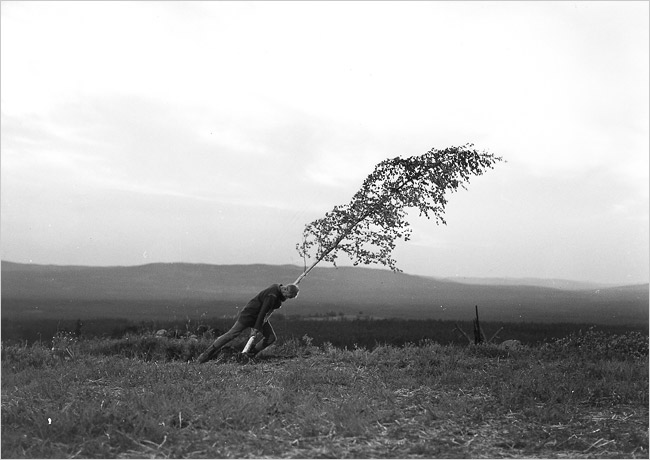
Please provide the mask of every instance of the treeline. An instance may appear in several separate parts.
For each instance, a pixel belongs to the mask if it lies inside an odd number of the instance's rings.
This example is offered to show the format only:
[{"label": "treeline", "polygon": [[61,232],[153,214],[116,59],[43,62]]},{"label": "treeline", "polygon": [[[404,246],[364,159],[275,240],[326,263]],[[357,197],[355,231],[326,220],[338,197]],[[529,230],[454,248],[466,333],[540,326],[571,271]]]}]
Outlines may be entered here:
[{"label": "treeline", "polygon": [[[473,326],[471,321],[417,320],[384,319],[374,320],[361,317],[338,321],[311,320],[299,317],[287,317],[278,314],[271,321],[280,342],[307,336],[318,346],[328,342],[337,347],[355,347],[373,348],[378,345],[390,345],[399,346],[409,343],[417,344],[426,340],[443,344],[467,344],[467,339],[458,331],[457,327],[471,334]],[[233,323],[233,318],[187,318],[183,320],[142,321],[138,322],[117,318],[78,320],[16,320],[2,318],[2,343],[22,343],[31,344],[37,342],[48,344],[57,333],[67,332],[76,336],[80,339],[100,337],[119,338],[129,334],[146,334],[165,329],[165,336],[181,339],[193,336],[215,337],[229,329]],[[526,323],[482,322],[481,326],[488,339],[498,332],[493,342],[498,343],[504,340],[515,339],[527,345],[538,345],[585,331],[594,325],[567,323]],[[648,323],[634,326],[613,326],[597,325],[596,329],[608,334],[624,334],[628,332],[638,332],[648,335]]]}]

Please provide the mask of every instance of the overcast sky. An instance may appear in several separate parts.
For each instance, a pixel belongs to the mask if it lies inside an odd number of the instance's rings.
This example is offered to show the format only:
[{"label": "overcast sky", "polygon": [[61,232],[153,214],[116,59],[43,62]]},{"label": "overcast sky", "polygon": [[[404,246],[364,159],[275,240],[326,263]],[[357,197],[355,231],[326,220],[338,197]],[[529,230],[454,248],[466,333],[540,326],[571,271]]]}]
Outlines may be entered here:
[{"label": "overcast sky", "polygon": [[444,227],[412,215],[413,239],[399,244],[393,255],[404,272],[428,276],[534,277],[620,283],[648,282],[649,272],[649,44],[648,2],[149,2],[1,2],[1,160],[2,260],[43,264],[134,265],[156,262],[303,264],[295,249],[305,225],[339,204],[347,203],[376,164],[389,157],[420,155],[431,149],[471,143],[508,160],[450,197]]}]

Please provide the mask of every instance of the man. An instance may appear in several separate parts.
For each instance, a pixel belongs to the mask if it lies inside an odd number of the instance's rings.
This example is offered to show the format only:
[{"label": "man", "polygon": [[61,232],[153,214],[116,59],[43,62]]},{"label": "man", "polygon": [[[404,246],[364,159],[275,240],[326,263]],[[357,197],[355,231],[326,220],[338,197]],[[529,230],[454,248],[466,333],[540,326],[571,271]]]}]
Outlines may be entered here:
[{"label": "man", "polygon": [[268,318],[273,311],[281,307],[283,301],[294,298],[298,295],[299,290],[297,286],[293,284],[285,286],[281,284],[274,284],[262,291],[247,303],[239,314],[235,323],[230,330],[216,339],[197,359],[199,363],[204,363],[216,357],[225,345],[237,337],[247,328],[252,328],[251,337],[262,337],[248,355],[253,356],[272,344],[277,338],[269,322]]}]

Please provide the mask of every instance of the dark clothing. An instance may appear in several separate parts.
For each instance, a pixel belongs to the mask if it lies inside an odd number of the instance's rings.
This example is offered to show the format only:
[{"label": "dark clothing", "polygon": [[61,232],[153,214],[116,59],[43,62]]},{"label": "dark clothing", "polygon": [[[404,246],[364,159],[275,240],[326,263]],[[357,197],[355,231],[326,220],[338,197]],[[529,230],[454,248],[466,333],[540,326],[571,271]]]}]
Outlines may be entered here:
[{"label": "dark clothing", "polygon": [[[239,321],[236,321],[231,329],[216,339],[197,359],[198,363],[203,363],[216,357],[224,346],[232,340],[238,337],[244,330],[249,328]],[[249,353],[252,357],[272,344],[277,340],[274,330],[269,322],[265,322],[261,329],[263,338],[257,342],[254,348]]]},{"label": "dark clothing", "polygon": [[279,284],[274,284],[265,289],[248,302],[239,314],[235,323],[231,329],[216,339],[211,346],[202,353],[197,359],[200,364],[216,357],[224,346],[231,341],[236,338],[246,329],[252,327],[262,332],[263,339],[256,343],[256,344],[250,355],[256,354],[276,341],[276,336],[271,325],[267,320],[269,314],[281,307],[282,303],[286,299],[282,294]]},{"label": "dark clothing", "polygon": [[281,307],[283,301],[286,300],[281,291],[279,284],[274,284],[261,292],[248,302],[239,314],[238,321],[248,327],[253,327],[261,332],[262,326],[268,314]]}]

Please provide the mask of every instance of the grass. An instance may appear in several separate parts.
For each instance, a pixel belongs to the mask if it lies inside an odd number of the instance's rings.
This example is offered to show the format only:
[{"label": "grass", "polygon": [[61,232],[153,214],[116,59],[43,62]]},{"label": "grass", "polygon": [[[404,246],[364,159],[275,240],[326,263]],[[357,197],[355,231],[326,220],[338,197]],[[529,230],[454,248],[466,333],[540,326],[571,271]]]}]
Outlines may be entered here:
[{"label": "grass", "polygon": [[245,363],[226,353],[221,361],[198,365],[192,361],[209,343],[209,339],[186,340],[141,335],[122,338],[78,341],[66,334],[55,339],[53,349],[42,345],[2,346],[2,458],[413,458],[532,458],[648,458],[648,337],[637,335],[608,337],[605,345],[598,334],[588,332],[542,346],[506,351],[494,346],[443,346],[429,340],[416,345],[344,349],[325,343],[317,348],[309,337],[287,340],[253,362]]}]

